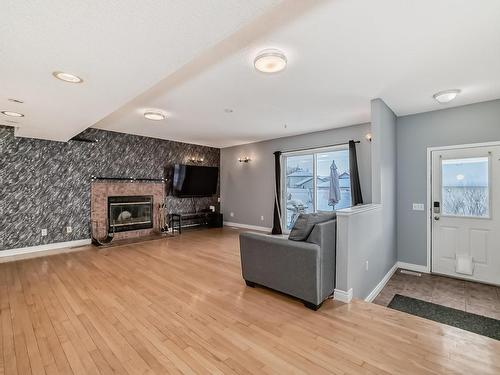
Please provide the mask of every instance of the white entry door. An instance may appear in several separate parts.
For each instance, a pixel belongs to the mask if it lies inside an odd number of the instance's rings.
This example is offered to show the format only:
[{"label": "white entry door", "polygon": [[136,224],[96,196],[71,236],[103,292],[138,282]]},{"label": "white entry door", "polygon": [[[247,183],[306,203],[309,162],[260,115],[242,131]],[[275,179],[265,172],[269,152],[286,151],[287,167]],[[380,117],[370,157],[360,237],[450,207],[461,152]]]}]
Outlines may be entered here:
[{"label": "white entry door", "polygon": [[500,284],[500,146],[483,146],[466,148],[432,151],[432,208],[432,272],[472,280],[495,284]]}]

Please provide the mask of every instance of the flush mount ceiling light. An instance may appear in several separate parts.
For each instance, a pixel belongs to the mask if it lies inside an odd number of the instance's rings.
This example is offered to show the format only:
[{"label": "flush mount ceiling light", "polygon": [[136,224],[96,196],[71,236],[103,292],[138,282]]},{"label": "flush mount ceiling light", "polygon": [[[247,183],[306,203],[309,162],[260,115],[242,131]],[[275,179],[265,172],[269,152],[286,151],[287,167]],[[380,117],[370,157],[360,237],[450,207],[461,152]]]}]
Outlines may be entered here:
[{"label": "flush mount ceiling light", "polygon": [[83,79],[77,76],[72,74],[59,71],[56,71],[52,73],[54,77],[65,82],[72,83],[82,83],[83,81]]},{"label": "flush mount ceiling light", "polygon": [[19,112],[7,111],[1,111],[2,114],[6,116],[13,117],[24,117],[24,114],[18,113]]},{"label": "flush mount ceiling light", "polygon": [[260,52],[257,56],[254,61],[254,67],[259,71],[265,73],[276,73],[282,71],[286,67],[287,63],[287,59],[285,55],[281,51],[274,49],[267,49]]},{"label": "flush mount ceiling light", "polygon": [[439,92],[433,95],[433,98],[440,103],[443,104],[450,102],[456,98],[457,96],[461,91],[462,90],[457,89],[450,89],[452,90],[447,90]]},{"label": "flush mount ceiling light", "polygon": [[144,117],[149,120],[158,121],[164,120],[166,119],[166,115],[163,113],[159,111],[153,111],[152,110],[144,112]]}]

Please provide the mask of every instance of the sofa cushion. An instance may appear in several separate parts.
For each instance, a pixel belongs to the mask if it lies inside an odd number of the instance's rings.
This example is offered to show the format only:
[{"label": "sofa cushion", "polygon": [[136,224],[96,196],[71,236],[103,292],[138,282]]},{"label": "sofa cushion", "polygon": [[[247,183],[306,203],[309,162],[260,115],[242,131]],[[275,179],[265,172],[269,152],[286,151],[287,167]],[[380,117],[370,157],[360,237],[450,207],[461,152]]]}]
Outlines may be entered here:
[{"label": "sofa cushion", "polygon": [[336,212],[328,212],[326,213],[320,213],[300,214],[296,220],[288,238],[289,240],[298,241],[303,241],[307,239],[316,224],[332,220],[336,217]]}]

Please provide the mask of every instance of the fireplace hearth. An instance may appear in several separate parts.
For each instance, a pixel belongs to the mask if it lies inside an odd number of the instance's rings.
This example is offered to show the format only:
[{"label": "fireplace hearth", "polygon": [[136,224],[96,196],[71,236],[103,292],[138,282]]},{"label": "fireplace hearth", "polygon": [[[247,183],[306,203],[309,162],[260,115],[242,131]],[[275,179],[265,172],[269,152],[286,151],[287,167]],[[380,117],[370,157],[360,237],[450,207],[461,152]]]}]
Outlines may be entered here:
[{"label": "fireplace hearth", "polygon": [[108,196],[108,232],[113,233],[144,229],[153,228],[153,196]]}]

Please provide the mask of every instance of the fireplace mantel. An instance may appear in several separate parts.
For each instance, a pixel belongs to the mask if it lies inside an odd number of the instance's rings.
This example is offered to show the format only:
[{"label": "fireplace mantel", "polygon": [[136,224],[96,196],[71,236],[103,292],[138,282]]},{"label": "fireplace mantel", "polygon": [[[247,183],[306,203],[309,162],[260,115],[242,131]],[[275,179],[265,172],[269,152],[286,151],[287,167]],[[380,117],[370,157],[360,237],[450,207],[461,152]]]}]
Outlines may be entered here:
[{"label": "fireplace mantel", "polygon": [[159,222],[158,218],[159,210],[159,206],[164,203],[165,190],[165,186],[163,182],[125,182],[97,180],[92,182],[91,187],[91,222],[93,230],[97,231],[97,235],[101,238],[107,237],[109,223],[108,216],[108,197],[127,196],[152,196],[153,220],[152,228],[133,230],[118,232],[114,234],[114,239],[125,239],[146,236],[159,232]]}]

